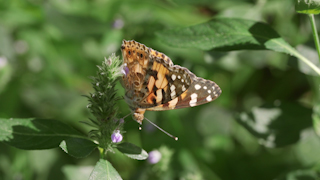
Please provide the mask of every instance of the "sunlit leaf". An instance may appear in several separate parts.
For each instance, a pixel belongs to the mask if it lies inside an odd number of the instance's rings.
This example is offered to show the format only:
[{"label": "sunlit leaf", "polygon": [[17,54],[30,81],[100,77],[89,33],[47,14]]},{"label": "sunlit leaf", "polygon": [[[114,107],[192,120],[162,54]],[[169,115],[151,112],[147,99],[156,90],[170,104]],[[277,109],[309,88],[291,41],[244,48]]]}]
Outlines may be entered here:
[{"label": "sunlit leaf", "polygon": [[312,122],[311,118],[312,110],[296,103],[282,103],[276,106],[269,104],[259,107],[254,107],[250,113],[241,113],[238,118],[238,122],[244,126],[250,132],[259,139],[259,142],[267,147],[280,147],[298,142],[300,138],[300,134],[302,130],[311,127]]},{"label": "sunlit leaf", "polygon": [[198,48],[204,50],[216,50],[220,51],[239,50],[260,50],[267,49],[290,54],[295,50],[286,42],[280,36],[280,35],[267,24],[250,20],[230,18],[216,18],[207,22],[189,27],[165,30],[157,33],[158,37],[164,42],[169,45],[177,47],[192,48]]},{"label": "sunlit leaf", "polygon": [[91,174],[89,180],[122,180],[122,179],[119,174],[114,168],[111,164],[111,163],[106,160],[102,159],[100,159],[98,163],[95,165],[94,169]]}]

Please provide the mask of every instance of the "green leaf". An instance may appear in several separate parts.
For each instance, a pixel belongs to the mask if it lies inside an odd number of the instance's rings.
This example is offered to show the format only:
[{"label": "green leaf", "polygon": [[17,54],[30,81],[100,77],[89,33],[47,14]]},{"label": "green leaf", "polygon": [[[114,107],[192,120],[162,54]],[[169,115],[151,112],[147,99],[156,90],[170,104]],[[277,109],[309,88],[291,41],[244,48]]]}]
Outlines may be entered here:
[{"label": "green leaf", "polygon": [[197,48],[203,50],[215,50],[219,51],[242,50],[264,50],[266,49],[284,53],[295,56],[305,63],[316,72],[320,76],[320,69],[307,59],[291,46],[274,30],[267,24],[250,20],[231,18],[216,18],[207,22],[200,24],[184,28],[180,28],[163,31],[156,33],[160,40],[167,44],[175,47],[192,48]]},{"label": "green leaf", "polygon": [[239,123],[243,125],[246,129],[258,138],[259,138],[259,142],[267,147],[280,147],[288,145],[295,143],[299,140],[301,131],[312,126],[311,113],[312,113],[311,109],[305,107],[297,103],[280,103],[282,105],[276,106],[269,104],[259,107],[254,107],[250,113],[241,113],[237,119]]},{"label": "green leaf", "polygon": [[147,159],[148,157],[148,153],[146,151],[139,147],[133,144],[127,142],[123,142],[125,143],[118,144],[117,147],[118,150],[127,156],[133,159],[142,160]]},{"label": "green leaf", "polygon": [[56,120],[42,119],[35,119],[31,118],[27,119],[6,119],[0,118],[0,140],[10,145],[20,149],[30,150],[39,149],[46,149],[58,147],[61,142],[66,139],[73,138],[85,139],[89,140],[88,138],[82,135],[82,134],[71,127],[61,122]]},{"label": "green leaf", "polygon": [[89,178],[89,180],[122,180],[122,179],[118,173],[111,164],[111,163],[106,160],[102,159],[100,159],[98,163],[96,165]]},{"label": "green leaf", "polygon": [[239,50],[258,50],[267,49],[290,54],[295,50],[279,36],[280,35],[267,24],[250,20],[230,18],[216,18],[204,23],[184,28],[180,28],[162,31],[157,33],[158,37],[166,44],[177,47],[192,48],[198,48],[204,50],[216,50],[220,51]]},{"label": "green leaf", "polygon": [[70,139],[63,140],[60,145],[60,146],[65,152],[74,157],[79,158],[83,158],[89,155],[97,146],[94,142],[91,141],[86,139],[76,138],[68,138]]},{"label": "green leaf", "polygon": [[296,2],[295,6],[296,12],[306,14],[319,14],[320,12],[320,1],[318,0],[296,0]]},{"label": "green leaf", "polygon": [[87,180],[94,167],[92,166],[80,166],[82,167],[70,165],[65,165],[67,166],[63,166],[62,170],[64,174],[65,175],[67,180]]}]

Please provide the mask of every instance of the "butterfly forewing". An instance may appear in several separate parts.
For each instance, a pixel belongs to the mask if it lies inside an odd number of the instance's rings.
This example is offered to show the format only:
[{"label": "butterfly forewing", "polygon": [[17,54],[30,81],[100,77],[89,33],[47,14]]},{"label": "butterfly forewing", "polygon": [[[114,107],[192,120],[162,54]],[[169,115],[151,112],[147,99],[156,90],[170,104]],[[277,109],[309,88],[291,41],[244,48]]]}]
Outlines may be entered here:
[{"label": "butterfly forewing", "polygon": [[172,62],[169,58],[165,59],[162,57],[154,57],[153,61],[152,66],[146,70],[145,82],[147,82],[142,88],[142,90],[145,90],[145,95],[139,105],[140,108],[149,108],[164,104],[178,97],[189,88],[189,86],[191,83],[191,79],[185,68],[181,68],[180,66],[173,66],[168,62]]},{"label": "butterfly forewing", "polygon": [[140,91],[144,82],[145,74],[145,68],[148,66],[149,62],[149,52],[150,54],[149,48],[148,48],[144,45],[134,41],[123,41],[123,43],[121,47],[123,58],[124,64],[128,67],[129,71],[124,77],[123,75],[123,83],[126,89],[130,89],[130,91],[126,91],[130,97],[132,97],[134,93]]}]

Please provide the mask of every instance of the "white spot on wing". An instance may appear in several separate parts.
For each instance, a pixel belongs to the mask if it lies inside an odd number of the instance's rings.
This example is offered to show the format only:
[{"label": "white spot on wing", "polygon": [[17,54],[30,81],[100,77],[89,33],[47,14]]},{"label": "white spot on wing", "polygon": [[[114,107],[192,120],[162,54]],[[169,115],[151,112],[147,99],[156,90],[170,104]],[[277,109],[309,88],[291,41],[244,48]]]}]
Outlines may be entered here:
[{"label": "white spot on wing", "polygon": [[176,75],[174,74],[173,73],[171,77],[173,81],[176,79]]},{"label": "white spot on wing", "polygon": [[176,98],[170,101],[169,102],[169,106],[167,106],[171,108],[169,109],[174,109],[178,101],[178,98]]},{"label": "white spot on wing", "polygon": [[207,89],[207,86],[204,86],[203,89]]},{"label": "white spot on wing", "polygon": [[211,95],[210,95],[206,97],[207,102],[208,101],[212,101],[212,99]]},{"label": "white spot on wing", "polygon": [[216,87],[212,86],[213,91],[216,89],[214,88]]},{"label": "white spot on wing", "polygon": [[211,90],[208,90],[209,95],[211,92]]},{"label": "white spot on wing", "polygon": [[198,84],[197,84],[194,86],[196,90],[198,90],[202,87]]},{"label": "white spot on wing", "polygon": [[195,93],[194,93],[192,94],[191,95],[191,99],[189,103],[189,104],[191,107],[195,106],[197,101],[197,96],[199,96]]},{"label": "white spot on wing", "polygon": [[173,99],[175,97],[176,93],[177,92],[173,91],[171,93],[171,98]]},{"label": "white spot on wing", "polygon": [[158,89],[156,92],[157,96],[156,94],[156,102],[161,102],[162,98],[163,98],[162,95],[162,89]]},{"label": "white spot on wing", "polygon": [[182,91],[185,91],[186,89],[185,85],[182,86]]},{"label": "white spot on wing", "polygon": [[171,85],[170,89],[171,91],[175,91],[175,85]]},{"label": "white spot on wing", "polygon": [[174,98],[176,94],[175,90],[175,86],[173,85],[171,85],[170,89],[171,91],[171,95],[170,93],[172,99],[173,98]]},{"label": "white spot on wing", "polygon": [[184,79],[181,79],[181,82],[184,82]]},{"label": "white spot on wing", "polygon": [[181,79],[181,77],[182,76],[178,75],[178,79]]}]

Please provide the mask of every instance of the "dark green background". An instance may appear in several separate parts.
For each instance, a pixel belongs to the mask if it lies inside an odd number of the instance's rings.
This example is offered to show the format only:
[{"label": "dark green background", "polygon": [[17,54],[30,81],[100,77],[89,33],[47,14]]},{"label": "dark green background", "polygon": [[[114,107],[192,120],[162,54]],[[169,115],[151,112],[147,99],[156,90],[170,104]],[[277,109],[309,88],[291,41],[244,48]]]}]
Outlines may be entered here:
[{"label": "dark green background", "polygon": [[[157,130],[145,121],[140,132],[131,117],[126,118],[124,140],[137,145],[148,151],[160,148],[163,157],[162,162],[156,165],[150,165],[145,161],[132,160],[118,152],[109,154],[109,160],[124,179],[189,179],[254,180],[285,179],[292,175],[298,179],[319,179],[320,147],[320,138],[313,132],[311,119],[313,107],[318,103],[319,80],[298,60],[285,54],[269,51],[233,51],[229,52],[203,51],[192,48],[180,48],[168,46],[155,34],[163,30],[185,27],[205,22],[214,17],[233,17],[265,22],[271,26],[289,43],[306,56],[313,60],[318,58],[312,41],[312,33],[307,16],[297,14],[294,9],[294,0],[200,0],[156,0],[46,0],[0,0],[0,117],[5,118],[27,118],[31,117],[56,119],[67,123],[86,133],[91,129],[80,123],[88,118],[87,99],[81,96],[93,91],[88,77],[94,75],[104,59],[113,53],[120,55],[121,41],[133,39],[168,55],[174,63],[188,68],[198,76],[215,81],[222,88],[222,94],[215,102],[192,108],[161,112],[147,112],[145,116],[180,139],[176,142]],[[99,158],[97,150],[85,159],[74,159],[58,148],[50,150],[34,151],[23,151],[0,143],[0,179],[9,180],[14,179],[35,180],[50,179],[86,179]],[[121,118],[130,112],[125,102],[121,101],[119,105]],[[82,175],[77,172],[71,173],[74,168],[81,168]],[[119,83],[119,92],[122,96],[124,92]]]}]

